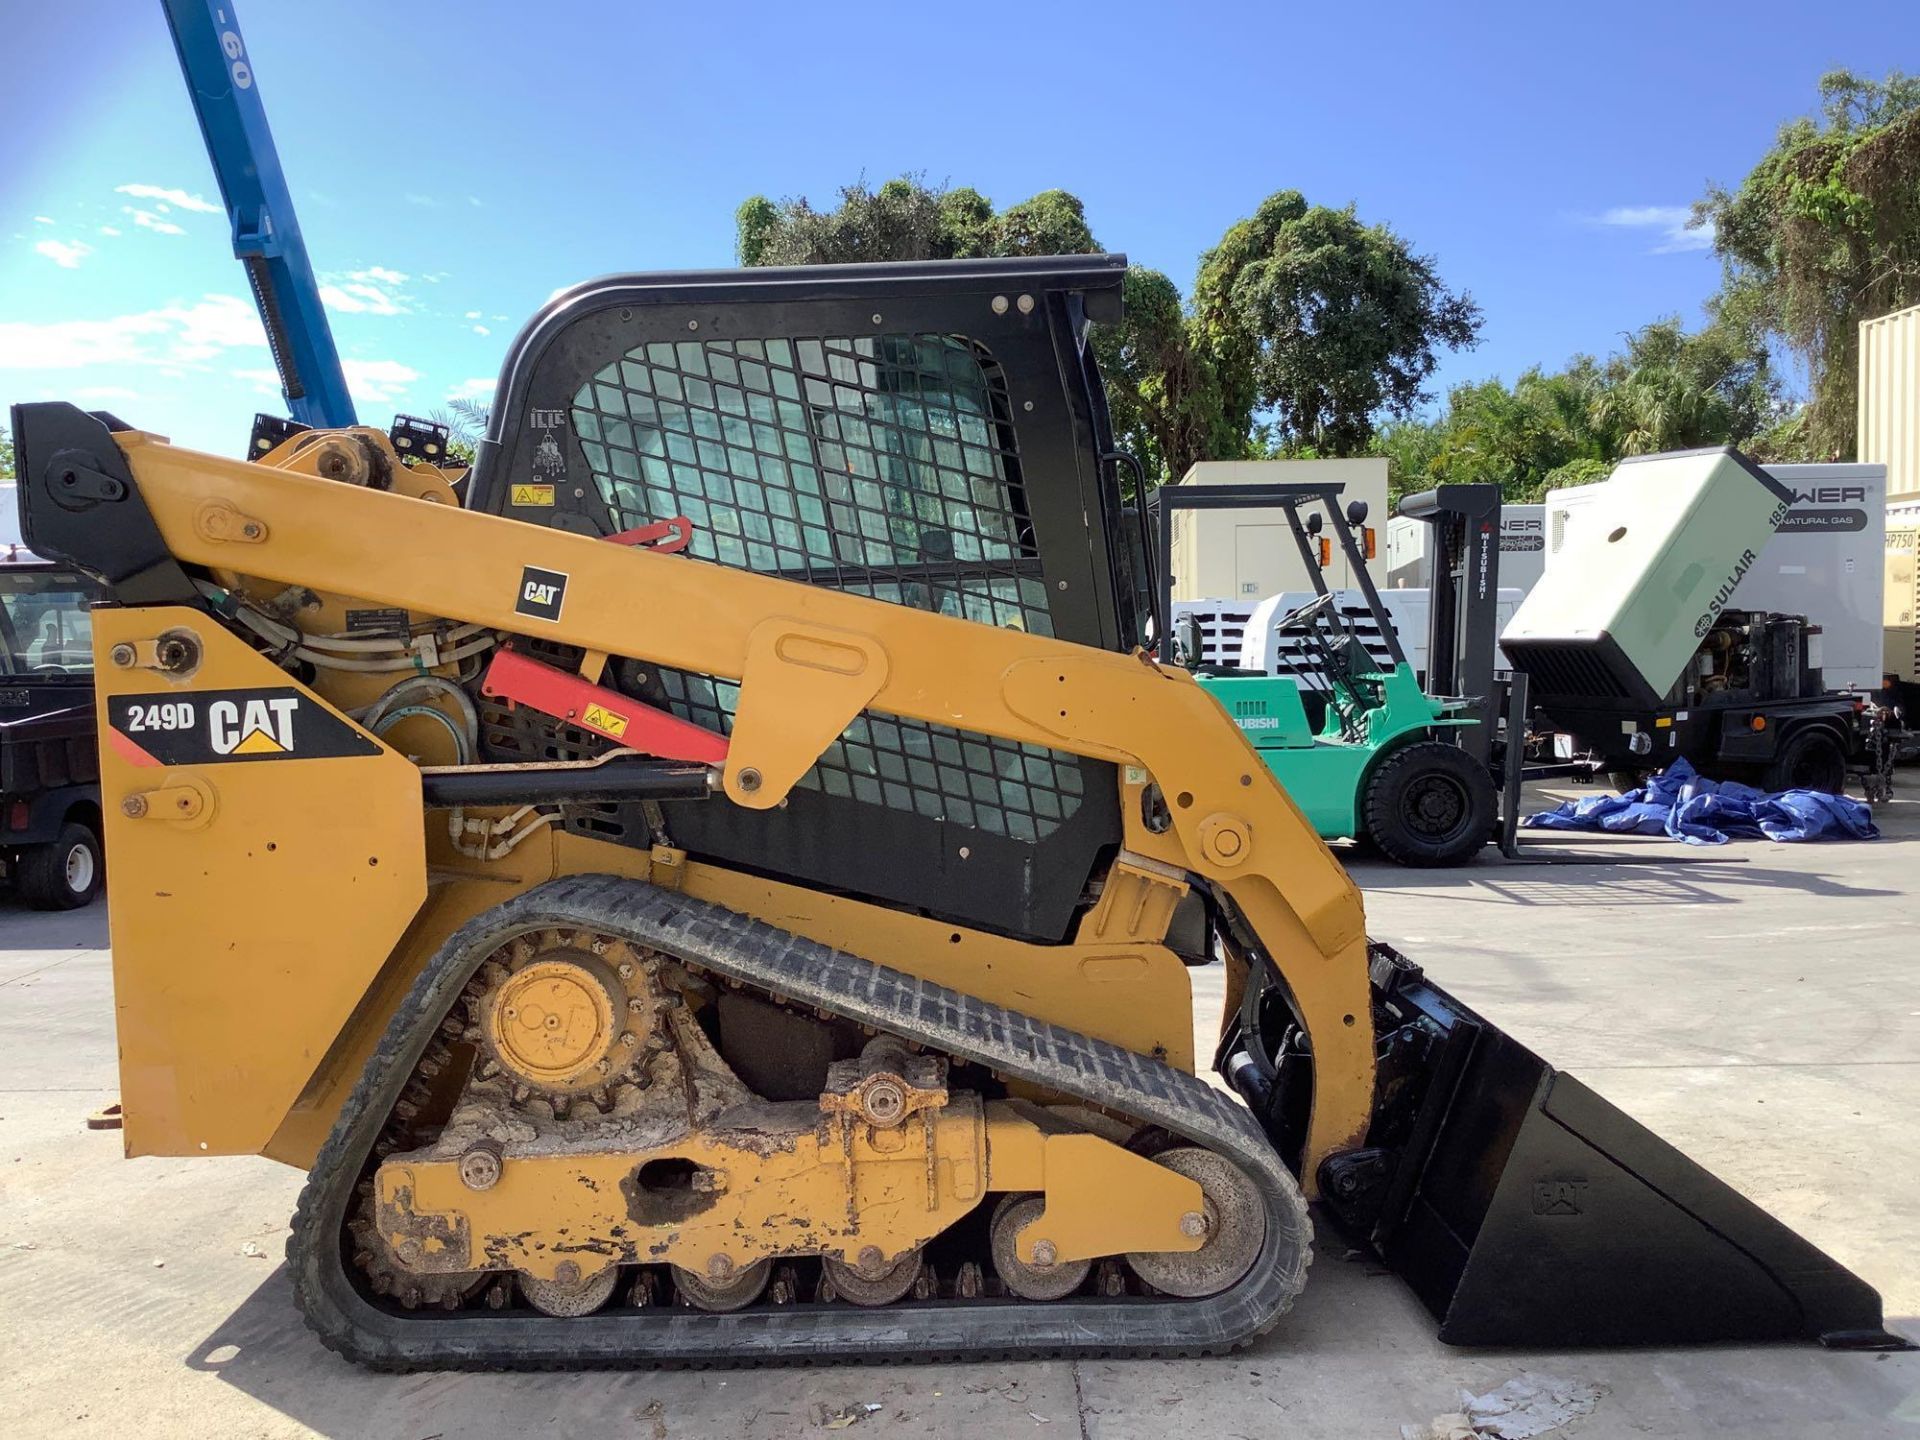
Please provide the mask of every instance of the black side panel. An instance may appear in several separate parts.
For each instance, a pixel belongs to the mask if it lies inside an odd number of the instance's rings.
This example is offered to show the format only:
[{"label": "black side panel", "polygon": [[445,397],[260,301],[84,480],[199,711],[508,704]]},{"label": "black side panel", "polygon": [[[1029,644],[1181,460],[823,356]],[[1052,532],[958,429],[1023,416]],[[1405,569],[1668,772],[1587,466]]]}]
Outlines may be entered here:
[{"label": "black side panel", "polygon": [[[601,536],[683,514],[693,525],[692,557],[1114,650],[1136,640],[1139,621],[1115,587],[1115,526],[1100,457],[1111,445],[1103,400],[1084,356],[1085,315],[1115,310],[1125,259],[1104,256],[939,264],[804,268],[607,278],[562,295],[528,325],[508,357],[468,504],[537,524]],[[1115,773],[1105,763],[873,713],[859,718],[777,811],[667,804],[667,831],[695,854],[1029,938],[1063,939],[1099,854],[1120,839]],[[708,728],[729,729],[738,689],[731,683],[616,660],[610,682]],[[572,758],[598,742],[518,715],[488,715],[487,740],[496,759]],[[653,841],[641,806],[613,806],[572,818],[575,829],[636,846]]]},{"label": "black side panel", "polygon": [[62,401],[13,406],[12,415],[23,539],[37,555],[76,566],[111,588],[114,598],[125,604],[198,604],[198,596],[164,542],[105,420]]}]

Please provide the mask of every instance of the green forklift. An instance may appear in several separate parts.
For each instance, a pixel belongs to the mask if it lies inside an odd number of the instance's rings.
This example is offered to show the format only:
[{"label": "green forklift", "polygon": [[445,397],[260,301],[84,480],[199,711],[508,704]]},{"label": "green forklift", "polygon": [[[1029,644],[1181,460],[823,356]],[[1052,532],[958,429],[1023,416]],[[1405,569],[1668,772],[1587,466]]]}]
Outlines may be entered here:
[{"label": "green forklift", "polygon": [[[1411,664],[1365,564],[1365,501],[1340,505],[1341,484],[1289,483],[1163,486],[1147,505],[1156,540],[1159,659],[1187,665],[1229,714],[1323,838],[1353,840],[1404,866],[1433,867],[1466,864],[1490,841],[1510,852],[1519,776],[1495,740],[1501,702],[1494,676],[1493,597],[1497,595],[1497,535],[1496,486],[1457,486],[1409,499],[1401,511],[1434,523],[1437,532],[1426,685]],[[1278,674],[1205,663],[1197,619],[1172,619],[1172,516],[1177,510],[1267,509],[1283,514],[1315,596],[1271,620],[1281,643]],[[1347,621],[1322,572],[1339,545],[1387,657],[1371,652]],[[1458,696],[1428,693],[1468,673],[1477,687]]]}]

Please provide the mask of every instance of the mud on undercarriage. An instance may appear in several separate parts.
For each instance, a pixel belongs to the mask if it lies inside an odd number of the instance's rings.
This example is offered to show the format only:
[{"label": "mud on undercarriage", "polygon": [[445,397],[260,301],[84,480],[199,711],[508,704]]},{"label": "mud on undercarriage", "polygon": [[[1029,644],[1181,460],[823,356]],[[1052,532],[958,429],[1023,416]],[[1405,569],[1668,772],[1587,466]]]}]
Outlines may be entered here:
[{"label": "mud on undercarriage", "polygon": [[[1213,1353],[1248,1341],[1272,1324],[1304,1285],[1311,1233],[1298,1185],[1242,1107],[1199,1079],[1150,1060],[646,884],[592,875],[553,882],[482,915],[451,938],[420,977],[313,1168],[288,1247],[307,1320],[331,1347],[366,1363],[394,1368],[777,1362],[838,1356],[878,1359],[1066,1354]],[[1206,1204],[1180,1218],[1197,1249],[1125,1258],[1053,1256],[1032,1235],[1045,1201],[1017,1190],[954,1216],[905,1250],[887,1220],[913,1208],[899,1203],[791,1218],[795,1239],[779,1250],[747,1236],[747,1207],[726,1212],[734,1228],[680,1240],[724,1208],[728,1146],[793,1161],[819,1140],[864,1151],[869,1121],[904,1145],[943,1126],[977,1131],[984,1106],[1040,1134],[1124,1137],[1162,1163],[1143,1168],[1196,1181]],[[564,1093],[527,1084],[486,1025],[508,999],[529,1000],[555,952],[590,955],[636,1010],[618,1040],[634,1058]],[[748,994],[867,1040],[855,1055],[830,1062],[825,1092],[811,1102],[753,1097],[695,1018],[718,993]],[[601,1232],[518,1242],[497,1224],[479,1246],[443,1202],[507,1196],[509,1175],[537,1188],[527,1214],[554,1214],[554,1183],[587,1200],[569,1213],[598,1216]],[[916,1149],[906,1165],[929,1199],[940,1191]],[[649,1136],[678,1163],[628,1163]],[[1020,1095],[1043,1095],[1066,1109],[1045,1109]],[[942,1138],[943,1172],[959,1151]]]}]

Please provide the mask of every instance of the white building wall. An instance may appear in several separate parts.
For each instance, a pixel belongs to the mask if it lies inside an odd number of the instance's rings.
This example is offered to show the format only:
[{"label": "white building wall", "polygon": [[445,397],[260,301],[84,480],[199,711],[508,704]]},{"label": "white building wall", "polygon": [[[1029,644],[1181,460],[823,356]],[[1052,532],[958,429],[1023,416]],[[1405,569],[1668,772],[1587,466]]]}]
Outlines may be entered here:
[{"label": "white building wall", "polygon": [[[1261,599],[1280,592],[1313,588],[1281,510],[1175,511],[1172,525],[1173,597],[1177,600],[1211,600],[1249,609]],[[1180,484],[1335,483],[1345,486],[1339,502],[1365,501],[1369,509],[1366,524],[1378,534],[1387,522],[1387,460],[1381,456],[1347,460],[1204,462],[1192,466]],[[1354,584],[1350,567],[1336,544],[1332,564],[1323,572],[1328,588],[1341,589]],[[1375,560],[1376,583],[1384,571],[1381,561]]]}]

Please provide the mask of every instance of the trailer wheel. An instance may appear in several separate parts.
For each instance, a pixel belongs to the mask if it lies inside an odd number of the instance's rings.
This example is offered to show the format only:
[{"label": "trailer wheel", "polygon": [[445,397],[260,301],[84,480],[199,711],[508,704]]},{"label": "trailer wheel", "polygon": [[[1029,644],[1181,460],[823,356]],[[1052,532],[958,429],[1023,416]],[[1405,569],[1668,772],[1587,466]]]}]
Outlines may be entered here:
[{"label": "trailer wheel", "polygon": [[1789,735],[1764,774],[1763,788],[1773,792],[1800,789],[1837,794],[1844,793],[1847,770],[1847,755],[1832,730],[1822,724],[1804,725]]},{"label": "trailer wheel", "polygon": [[67,822],[54,842],[34,846],[22,854],[18,863],[18,885],[21,896],[33,908],[44,910],[78,909],[90,903],[98,893],[104,876],[100,843],[91,828],[76,822]]},{"label": "trailer wheel", "polygon": [[1493,782],[1486,769],[1455,745],[1429,741],[1408,745],[1384,758],[1368,782],[1362,808],[1366,835],[1392,861],[1410,867],[1455,866],[1472,859],[1493,835],[1497,803]]}]

